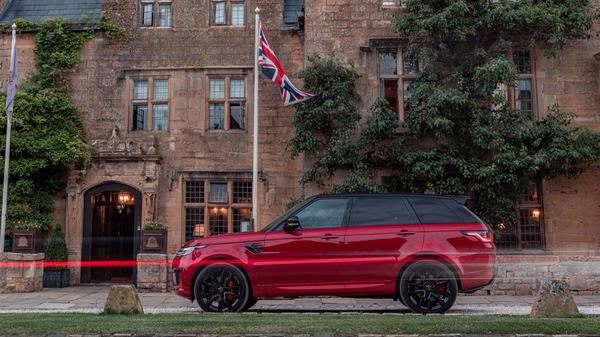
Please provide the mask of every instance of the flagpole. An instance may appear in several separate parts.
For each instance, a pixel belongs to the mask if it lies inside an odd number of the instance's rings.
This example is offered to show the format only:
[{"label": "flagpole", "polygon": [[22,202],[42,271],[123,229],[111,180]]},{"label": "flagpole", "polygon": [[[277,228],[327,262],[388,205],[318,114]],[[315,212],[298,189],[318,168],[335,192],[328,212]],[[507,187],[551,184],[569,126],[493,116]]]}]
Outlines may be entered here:
[{"label": "flagpole", "polygon": [[253,170],[252,193],[252,218],[253,230],[258,230],[258,223],[257,219],[258,211],[258,140],[258,124],[259,120],[258,116],[259,108],[259,80],[258,57],[259,42],[260,16],[260,10],[257,6],[255,10],[255,39],[254,54],[255,58],[254,63],[254,102],[253,125]]},{"label": "flagpole", "polygon": [[[0,228],[0,253],[4,253],[7,209],[8,186],[9,168],[10,156],[11,134],[11,126],[13,110],[13,104],[8,104],[6,111],[7,120],[6,129],[7,129],[4,162],[3,190],[2,195],[2,206]],[[10,70],[12,78],[16,65],[16,24],[12,24],[12,39],[11,62]]]}]

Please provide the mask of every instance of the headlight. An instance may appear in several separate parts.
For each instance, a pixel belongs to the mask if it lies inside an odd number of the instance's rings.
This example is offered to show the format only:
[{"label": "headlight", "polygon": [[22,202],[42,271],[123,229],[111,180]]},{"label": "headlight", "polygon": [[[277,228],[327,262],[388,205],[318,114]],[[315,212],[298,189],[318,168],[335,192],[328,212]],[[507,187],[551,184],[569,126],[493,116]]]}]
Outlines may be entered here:
[{"label": "headlight", "polygon": [[201,245],[197,246],[194,246],[183,248],[178,251],[176,255],[179,256],[185,256],[190,254],[197,249],[202,249],[207,247],[207,245]]}]

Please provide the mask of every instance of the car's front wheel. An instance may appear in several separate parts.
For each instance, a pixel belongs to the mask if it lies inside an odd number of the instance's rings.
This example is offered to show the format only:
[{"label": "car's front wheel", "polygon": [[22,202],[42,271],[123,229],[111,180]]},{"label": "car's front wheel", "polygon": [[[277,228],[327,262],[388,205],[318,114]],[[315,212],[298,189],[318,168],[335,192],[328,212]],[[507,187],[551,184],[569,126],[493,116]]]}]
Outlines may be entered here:
[{"label": "car's front wheel", "polygon": [[226,264],[215,264],[207,267],[200,272],[195,282],[195,297],[202,310],[206,312],[236,312],[243,311],[246,307],[249,297],[249,283],[244,273],[238,268],[232,265]]},{"label": "car's front wheel", "polygon": [[451,308],[455,301],[457,296],[458,290],[457,282],[453,273],[446,265],[437,262],[429,261],[425,261],[412,264],[403,272],[399,284],[400,295],[403,303],[414,312],[425,314],[434,313],[444,313]]}]

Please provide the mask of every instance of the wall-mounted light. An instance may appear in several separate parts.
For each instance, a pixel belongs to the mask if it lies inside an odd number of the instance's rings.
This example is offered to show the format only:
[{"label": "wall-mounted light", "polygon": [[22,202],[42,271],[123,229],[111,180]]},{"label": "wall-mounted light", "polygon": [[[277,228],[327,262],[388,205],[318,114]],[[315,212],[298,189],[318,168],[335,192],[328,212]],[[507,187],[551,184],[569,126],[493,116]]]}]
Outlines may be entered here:
[{"label": "wall-mounted light", "polygon": [[193,236],[196,237],[204,237],[206,233],[206,229],[204,224],[196,224],[193,229]]},{"label": "wall-mounted light", "polygon": [[533,210],[532,210],[531,214],[532,218],[538,219],[539,218],[540,218],[541,213],[539,209],[535,209]]}]

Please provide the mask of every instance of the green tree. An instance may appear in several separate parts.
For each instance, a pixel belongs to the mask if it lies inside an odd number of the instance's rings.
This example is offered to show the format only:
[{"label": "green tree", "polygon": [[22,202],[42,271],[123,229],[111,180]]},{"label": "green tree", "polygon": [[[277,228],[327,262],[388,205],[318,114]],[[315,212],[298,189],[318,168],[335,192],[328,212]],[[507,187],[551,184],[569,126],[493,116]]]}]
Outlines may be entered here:
[{"label": "green tree", "polygon": [[[295,120],[296,134],[291,143],[292,154],[305,153],[315,162],[304,177],[304,182],[320,182],[338,172],[347,172],[347,179],[342,185],[330,187],[335,191],[368,192],[378,191],[429,192],[441,194],[464,194],[470,196],[471,205],[489,224],[516,223],[515,206],[525,187],[539,180],[561,175],[575,176],[583,172],[586,164],[597,161],[600,156],[600,135],[581,127],[571,127],[573,116],[554,105],[542,120],[534,121],[526,113],[514,109],[503,93],[496,89],[501,85],[515,87],[517,75],[513,66],[512,53],[516,48],[542,48],[548,58],[573,40],[589,38],[596,15],[589,0],[559,1],[520,1],[494,5],[482,0],[409,0],[406,10],[396,16],[396,25],[401,36],[408,42],[407,59],[420,66],[420,73],[412,88],[411,107],[402,126],[381,99],[374,102],[364,123],[358,122],[354,86],[357,75],[352,68],[339,65],[333,59],[311,58],[309,66],[300,75],[305,81],[307,90],[322,94],[338,86],[336,80],[343,78],[343,87],[348,89],[332,99],[321,98],[298,107]],[[376,169],[384,169],[391,174],[391,179],[382,187],[373,178]],[[349,120],[343,115],[327,112],[340,101],[347,102],[343,109],[354,112]],[[328,121],[315,125],[303,118],[316,111]],[[319,73],[325,66],[332,71],[322,80]]]},{"label": "green tree", "polygon": [[[69,169],[86,167],[90,161],[90,154],[85,143],[85,136],[79,116],[68,95],[68,82],[67,77],[79,60],[79,52],[84,42],[92,37],[91,32],[73,31],[68,23],[58,20],[36,25],[36,55],[35,70],[26,83],[21,85],[15,101],[11,150],[8,220],[9,225],[19,221],[35,224],[44,230],[49,229],[52,223],[53,196],[64,188],[66,174]],[[6,114],[0,115],[0,133],[6,134]],[[0,105],[5,106],[6,94],[2,93],[0,97]],[[5,148],[5,138],[0,136],[0,148]],[[5,165],[2,157],[0,165]]]}]

